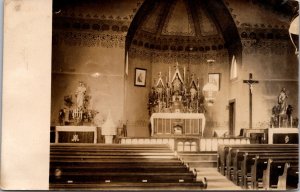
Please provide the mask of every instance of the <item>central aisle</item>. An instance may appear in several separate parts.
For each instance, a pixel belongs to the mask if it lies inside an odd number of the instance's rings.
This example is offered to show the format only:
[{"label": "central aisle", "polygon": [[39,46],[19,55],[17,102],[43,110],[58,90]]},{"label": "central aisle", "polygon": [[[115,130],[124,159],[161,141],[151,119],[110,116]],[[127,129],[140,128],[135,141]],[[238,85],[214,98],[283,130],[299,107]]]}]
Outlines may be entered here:
[{"label": "central aisle", "polygon": [[198,167],[200,168],[196,168],[197,172],[197,180],[202,178],[206,177],[208,185],[207,186],[207,190],[241,190],[242,188],[238,186],[237,186],[226,178],[226,177],[220,174],[215,167]]}]

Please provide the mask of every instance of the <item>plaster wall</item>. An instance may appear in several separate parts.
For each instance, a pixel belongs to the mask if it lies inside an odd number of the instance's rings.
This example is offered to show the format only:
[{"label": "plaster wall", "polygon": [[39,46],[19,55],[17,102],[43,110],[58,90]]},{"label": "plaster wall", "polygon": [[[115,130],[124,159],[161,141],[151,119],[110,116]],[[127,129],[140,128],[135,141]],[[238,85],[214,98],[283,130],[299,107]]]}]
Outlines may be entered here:
[{"label": "plaster wall", "polygon": [[236,117],[237,115],[235,134],[238,135],[241,128],[249,128],[249,86],[242,81],[248,79],[249,79],[249,73],[253,73],[253,79],[257,80],[260,82],[254,85],[253,92],[253,101],[252,105],[253,111],[253,128],[266,128],[270,127],[270,121],[272,113],[272,107],[277,105],[278,96],[282,88],[286,88],[288,97],[288,104],[292,105],[294,109],[293,114],[294,117],[298,117],[298,64],[297,58],[290,45],[289,47],[280,54],[270,53],[263,54],[259,51],[248,54],[250,53],[243,52],[242,64],[238,63],[238,79],[231,82],[230,99],[236,99]]},{"label": "plaster wall", "polygon": [[[65,44],[53,47],[52,85],[51,120],[52,125],[58,125],[58,111],[64,107],[64,96],[72,95],[74,102],[75,100],[75,92],[79,81],[83,81],[87,87],[87,92],[86,94],[91,96],[90,105],[90,109],[98,110],[99,114],[95,118],[95,123],[100,126],[106,118],[109,111],[111,111],[114,120],[116,124],[120,124],[123,120],[124,98],[124,60],[125,56],[124,49],[120,48],[85,47],[83,46],[69,46]],[[97,72],[101,75],[97,78],[91,76],[92,74]]]},{"label": "plaster wall", "polygon": [[[126,88],[125,111],[125,115],[127,127],[127,133],[129,137],[146,137],[150,136],[149,121],[150,117],[148,113],[148,97],[151,86],[151,77],[152,71],[151,62],[152,61],[136,57],[132,57],[129,51],[129,58],[128,75],[126,79]],[[135,74],[135,69],[137,68],[146,69],[147,73],[146,74],[146,87],[134,86]]]}]

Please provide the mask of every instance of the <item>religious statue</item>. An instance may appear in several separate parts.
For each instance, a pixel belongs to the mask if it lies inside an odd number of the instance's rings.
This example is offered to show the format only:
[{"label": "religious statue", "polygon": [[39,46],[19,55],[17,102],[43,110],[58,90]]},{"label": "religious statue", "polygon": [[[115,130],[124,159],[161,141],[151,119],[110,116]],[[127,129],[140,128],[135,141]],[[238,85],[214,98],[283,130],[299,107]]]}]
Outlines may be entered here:
[{"label": "religious statue", "polygon": [[191,87],[190,91],[191,97],[192,102],[196,97],[197,91],[194,87]]},{"label": "religious statue", "polygon": [[282,115],[286,114],[287,108],[288,107],[287,103],[287,99],[288,97],[286,93],[286,89],[284,88],[283,87],[278,97],[278,103],[280,107],[280,115]]},{"label": "religious statue", "polygon": [[85,97],[86,92],[86,88],[84,84],[82,83],[84,82],[79,82],[79,87],[77,87],[76,92],[75,94],[76,98],[77,109],[82,110],[83,108]]},{"label": "religious statue", "polygon": [[182,112],[183,108],[183,105],[181,101],[180,102],[178,97],[176,97],[175,101],[174,101],[172,106],[173,108],[173,112],[177,113]]},{"label": "religious statue", "polygon": [[176,101],[178,98],[178,101],[182,101],[182,97],[183,96],[179,95],[179,91],[175,91],[174,95],[172,97],[172,102]]},{"label": "religious statue", "polygon": [[177,74],[173,82],[174,91],[181,91],[181,82]]}]

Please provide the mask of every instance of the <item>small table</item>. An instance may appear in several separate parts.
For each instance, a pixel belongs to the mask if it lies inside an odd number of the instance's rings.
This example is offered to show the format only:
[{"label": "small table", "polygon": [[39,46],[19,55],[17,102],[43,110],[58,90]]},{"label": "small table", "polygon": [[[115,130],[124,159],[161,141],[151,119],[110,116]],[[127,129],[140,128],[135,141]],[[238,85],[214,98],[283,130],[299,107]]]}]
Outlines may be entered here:
[{"label": "small table", "polygon": [[56,126],[55,129],[55,143],[58,143],[59,141],[59,132],[93,132],[94,134],[94,136],[93,143],[97,143],[97,127],[91,126]]}]

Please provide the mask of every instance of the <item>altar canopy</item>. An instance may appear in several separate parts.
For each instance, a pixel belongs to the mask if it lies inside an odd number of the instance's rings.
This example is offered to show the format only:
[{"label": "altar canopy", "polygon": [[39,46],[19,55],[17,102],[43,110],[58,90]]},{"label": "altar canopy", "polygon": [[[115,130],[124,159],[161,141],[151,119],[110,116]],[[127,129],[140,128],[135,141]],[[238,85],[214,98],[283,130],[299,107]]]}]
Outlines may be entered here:
[{"label": "altar canopy", "polygon": [[203,134],[205,126],[205,118],[204,114],[200,113],[153,113],[150,119],[151,123],[151,136],[203,136]]},{"label": "altar canopy", "polygon": [[204,103],[204,97],[202,93],[202,89],[200,85],[199,78],[194,73],[190,74],[189,70],[186,69],[186,66],[180,66],[177,61],[173,69],[169,65],[168,71],[158,73],[158,77],[154,79],[154,84],[149,95],[148,109],[150,114],[155,113],[201,113],[205,112]]}]

